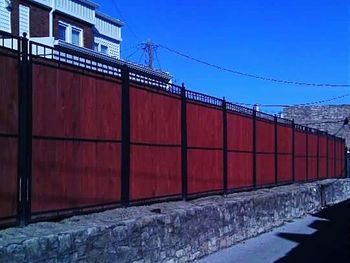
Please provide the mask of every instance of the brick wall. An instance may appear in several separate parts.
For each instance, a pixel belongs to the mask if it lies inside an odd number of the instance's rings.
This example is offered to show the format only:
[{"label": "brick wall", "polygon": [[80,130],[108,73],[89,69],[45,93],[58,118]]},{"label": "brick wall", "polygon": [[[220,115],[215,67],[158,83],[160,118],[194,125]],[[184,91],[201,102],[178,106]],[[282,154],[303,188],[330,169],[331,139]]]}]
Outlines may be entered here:
[{"label": "brick wall", "polygon": [[295,120],[295,123],[300,124],[311,127],[326,131],[330,134],[335,134],[336,132],[338,136],[346,139],[347,147],[350,148],[350,125],[345,126],[341,129],[343,122],[346,117],[350,118],[350,104],[344,105],[337,105],[315,106],[293,106],[285,108],[283,112],[284,117]]},{"label": "brick wall", "polygon": [[92,49],[93,47],[93,38],[94,40],[93,31],[93,27],[91,24],[82,22],[83,21],[78,20],[64,14],[56,12],[54,15],[54,35],[57,40],[58,38],[58,22],[61,21],[83,29],[83,37],[84,47]]},{"label": "brick wall", "polygon": [[12,11],[11,15],[12,29],[12,33],[19,36],[19,3],[30,7],[30,37],[45,37],[49,36],[49,9],[39,5],[37,5],[27,0],[12,0]]}]

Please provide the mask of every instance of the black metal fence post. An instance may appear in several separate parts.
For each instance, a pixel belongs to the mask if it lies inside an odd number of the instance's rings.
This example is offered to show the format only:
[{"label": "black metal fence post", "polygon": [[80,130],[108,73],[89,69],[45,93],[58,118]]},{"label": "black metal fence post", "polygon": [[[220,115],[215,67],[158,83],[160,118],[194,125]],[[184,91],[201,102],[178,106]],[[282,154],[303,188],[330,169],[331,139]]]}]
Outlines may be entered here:
[{"label": "black metal fence post", "polygon": [[223,180],[224,192],[225,196],[227,194],[228,186],[228,139],[227,120],[227,106],[226,101],[224,96],[222,106],[223,104]]},{"label": "black metal fence post", "polygon": [[309,128],[306,128],[306,181],[308,181],[308,174],[309,170],[308,172],[309,168],[308,170],[309,164],[309,151],[308,142]]},{"label": "black metal fence post", "polygon": [[277,127],[278,123],[277,116],[274,116],[274,148],[275,154],[274,152],[275,169],[274,174],[275,172],[275,183],[277,186],[278,182],[278,125]]},{"label": "black metal fence post", "polygon": [[333,174],[334,174],[333,177],[336,177],[337,176],[336,171],[336,160],[337,162],[336,155],[337,157],[336,152],[336,137],[337,136],[333,135],[333,147],[334,151],[333,158],[334,167]]},{"label": "black metal fence post", "polygon": [[256,111],[254,108],[252,117],[253,125],[253,150],[253,170],[253,187],[256,188],[257,184],[257,180],[256,157]]},{"label": "black metal fence post", "polygon": [[329,135],[327,131],[326,136],[326,171],[327,169],[326,174],[327,178],[329,178],[329,144],[328,146],[329,142]]},{"label": "black metal fence post", "polygon": [[188,172],[187,145],[187,106],[186,89],[184,84],[182,84],[181,93],[181,136],[182,168],[182,198],[183,200],[187,200],[188,192]]},{"label": "black metal fence post", "polygon": [[[348,177],[348,149],[349,148],[345,147],[344,152],[345,150],[344,155],[344,177]],[[344,138],[344,145],[346,146],[346,142]]]},{"label": "black metal fence post", "polygon": [[319,172],[320,156],[320,152],[319,154],[320,148],[319,144],[320,138],[320,132],[321,131],[317,130],[317,171],[316,169],[317,173],[317,179],[319,179]]},{"label": "black metal fence post", "polygon": [[292,121],[292,180],[294,184],[295,181],[295,124],[293,119]]},{"label": "black metal fence post", "polygon": [[122,69],[122,153],[121,160],[122,158],[121,169],[122,172],[121,177],[121,205],[128,206],[130,202],[130,98],[129,81],[130,83],[129,74],[129,69],[127,65],[124,65]]},{"label": "black metal fence post", "polygon": [[20,69],[19,92],[19,165],[19,176],[20,180],[19,210],[19,222],[22,227],[28,224],[30,220],[30,197],[29,192],[32,168],[31,164],[32,162],[32,98],[31,81],[28,48],[29,42],[25,32],[19,42],[21,46],[21,56]]}]

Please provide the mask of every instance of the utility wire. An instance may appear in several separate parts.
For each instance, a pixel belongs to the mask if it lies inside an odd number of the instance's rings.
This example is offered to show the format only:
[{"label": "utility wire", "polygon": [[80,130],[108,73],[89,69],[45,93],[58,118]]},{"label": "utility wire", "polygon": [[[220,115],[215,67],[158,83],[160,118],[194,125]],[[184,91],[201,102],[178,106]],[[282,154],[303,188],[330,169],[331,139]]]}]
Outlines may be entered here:
[{"label": "utility wire", "polygon": [[[303,106],[314,105],[323,103],[328,102],[342,98],[350,96],[350,93],[347,93],[342,95],[328,99],[311,102],[298,104],[258,104],[259,106],[266,107],[282,107],[299,106]],[[244,103],[236,102],[236,104],[249,106],[253,106],[257,104],[254,104]]]},{"label": "utility wire", "polygon": [[127,51],[134,50],[135,48],[139,48],[140,44],[136,44],[138,45],[126,46],[128,47],[123,46],[122,48],[124,52]]},{"label": "utility wire", "polygon": [[159,44],[158,45],[158,46],[168,51],[191,60],[219,70],[228,72],[234,74],[256,79],[273,82],[285,84],[290,84],[302,86],[323,87],[342,87],[340,88],[346,87],[350,87],[350,85],[348,84],[340,84],[318,83],[311,83],[305,82],[293,81],[278,79],[251,74],[242,72],[235,70],[227,68],[214,64],[205,61],[200,59],[195,58],[183,53],[167,47],[163,45]]},{"label": "utility wire", "polygon": [[119,15],[125,23],[126,26],[129,30],[134,36],[134,37],[140,41],[141,41],[141,39],[135,32],[129,24],[125,18],[120,10],[116,1],[117,0],[112,0],[113,5],[115,9]]},{"label": "utility wire", "polygon": [[140,64],[145,54],[145,50],[142,50],[141,55],[138,61],[139,65]]},{"label": "utility wire", "polygon": [[[335,97],[328,99],[316,101],[307,103],[297,104],[291,105],[294,106],[305,106],[319,104],[323,103],[328,102],[339,99],[350,96],[350,93],[346,93],[348,94],[345,94]],[[288,107],[287,105],[286,107]]]},{"label": "utility wire", "polygon": [[139,49],[136,49],[135,51],[130,54],[130,55],[126,57],[126,61],[127,60],[129,59],[139,51]]},{"label": "utility wire", "polygon": [[161,70],[161,66],[160,61],[158,55],[157,49],[155,49],[155,54],[156,60],[159,66],[160,71]]}]

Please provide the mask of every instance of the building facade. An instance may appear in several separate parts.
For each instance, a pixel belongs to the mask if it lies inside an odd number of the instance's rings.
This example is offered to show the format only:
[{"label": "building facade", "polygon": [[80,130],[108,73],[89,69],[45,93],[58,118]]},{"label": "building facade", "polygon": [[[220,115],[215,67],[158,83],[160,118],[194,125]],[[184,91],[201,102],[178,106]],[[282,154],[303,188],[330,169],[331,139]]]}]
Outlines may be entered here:
[{"label": "building facade", "polygon": [[123,23],[98,11],[99,6],[95,3],[88,0],[0,0],[0,30],[8,32],[17,35],[21,35],[25,32],[31,40],[52,46],[59,46],[62,44],[75,46],[92,50],[114,58],[120,59],[121,30]]}]

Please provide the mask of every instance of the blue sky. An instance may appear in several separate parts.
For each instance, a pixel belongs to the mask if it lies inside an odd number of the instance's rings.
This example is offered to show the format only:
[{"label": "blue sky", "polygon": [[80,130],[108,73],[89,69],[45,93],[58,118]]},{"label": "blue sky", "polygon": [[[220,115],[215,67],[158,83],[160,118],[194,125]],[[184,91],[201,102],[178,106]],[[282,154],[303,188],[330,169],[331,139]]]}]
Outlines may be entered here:
[{"label": "blue sky", "polygon": [[[318,83],[350,84],[350,2],[346,0],[283,0],[225,0],[219,1],[197,0],[150,0],[139,1],[115,0],[116,7],[112,0],[96,0],[101,5],[100,10],[127,23],[122,32],[122,57],[125,58],[136,52],[130,59],[137,62],[143,62],[141,49],[137,52],[134,46],[148,39],[202,60],[228,68],[252,74],[294,81]],[[160,48],[157,51],[161,69],[171,73],[178,84],[184,82],[189,89],[220,97],[225,96],[229,101],[236,102],[267,104],[295,104],[326,99],[350,93],[350,88],[320,88],[278,84],[235,75],[205,66],[178,56]],[[350,103],[350,96],[330,102],[330,104]],[[267,111],[276,111],[271,108],[262,108]]]}]

